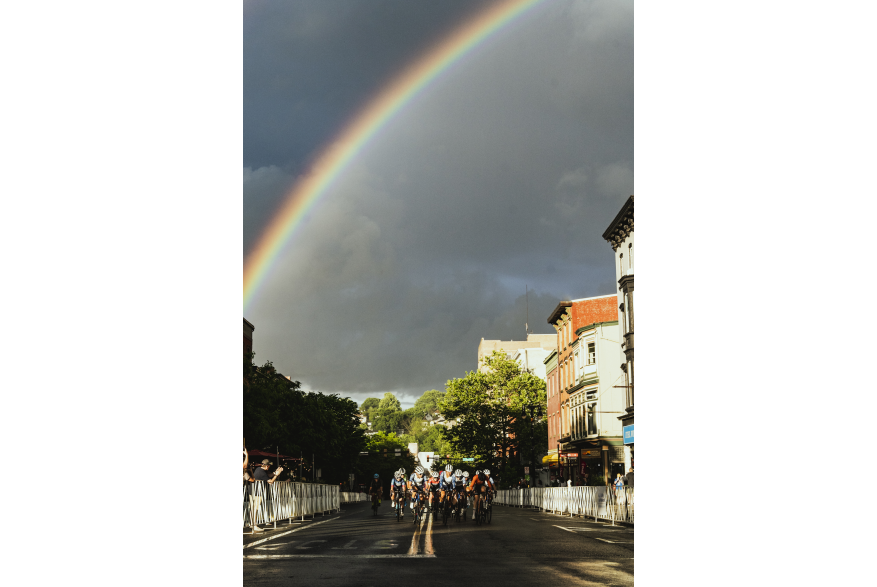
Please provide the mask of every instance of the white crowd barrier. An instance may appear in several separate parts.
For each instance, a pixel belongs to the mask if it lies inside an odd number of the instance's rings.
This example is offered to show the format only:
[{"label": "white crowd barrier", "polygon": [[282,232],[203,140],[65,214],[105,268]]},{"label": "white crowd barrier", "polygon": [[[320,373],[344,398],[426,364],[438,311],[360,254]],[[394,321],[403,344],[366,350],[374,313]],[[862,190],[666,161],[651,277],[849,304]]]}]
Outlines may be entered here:
[{"label": "white crowd barrier", "polygon": [[253,483],[243,482],[243,524],[245,529],[254,525],[273,524],[283,520],[289,520],[319,513],[324,514],[340,509],[340,487],[317,484],[309,484],[289,482],[275,482],[270,484],[264,481],[257,481]]},{"label": "white crowd barrier", "polygon": [[340,503],[361,502],[368,501],[368,497],[367,494],[359,492],[340,492]]},{"label": "white crowd barrier", "polygon": [[634,488],[626,487],[621,491],[616,493],[615,489],[603,486],[591,487],[584,486],[578,487],[538,488],[498,490],[494,503],[518,507],[532,507],[559,514],[578,515],[615,522],[616,521],[634,523]]}]

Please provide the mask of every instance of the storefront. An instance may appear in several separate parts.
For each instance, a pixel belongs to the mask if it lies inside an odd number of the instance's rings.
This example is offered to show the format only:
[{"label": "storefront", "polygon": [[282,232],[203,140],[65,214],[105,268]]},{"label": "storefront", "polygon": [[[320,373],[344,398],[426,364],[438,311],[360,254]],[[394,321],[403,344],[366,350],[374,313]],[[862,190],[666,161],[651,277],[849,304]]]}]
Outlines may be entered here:
[{"label": "storefront", "polygon": [[624,455],[624,460],[625,474],[634,467],[634,424],[632,423],[623,427]]}]

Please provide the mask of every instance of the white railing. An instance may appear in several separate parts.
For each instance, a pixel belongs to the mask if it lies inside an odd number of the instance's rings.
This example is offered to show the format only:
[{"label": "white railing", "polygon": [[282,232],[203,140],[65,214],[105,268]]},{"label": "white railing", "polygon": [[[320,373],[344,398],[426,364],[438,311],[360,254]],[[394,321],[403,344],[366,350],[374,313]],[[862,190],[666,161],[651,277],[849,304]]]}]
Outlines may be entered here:
[{"label": "white railing", "polygon": [[255,525],[272,524],[285,520],[291,523],[293,519],[319,513],[323,514],[340,509],[340,487],[317,484],[308,484],[289,482],[275,482],[270,484],[264,481],[257,481],[253,483],[243,482],[243,524],[245,528]]},{"label": "white railing", "polygon": [[367,494],[359,492],[340,492],[340,503],[361,502],[368,501],[368,497]]},{"label": "white railing", "polygon": [[493,503],[519,507],[532,507],[558,514],[569,515],[578,515],[615,522],[616,521],[634,523],[634,488],[626,487],[618,493],[612,488],[599,486],[591,487],[530,488],[526,489],[499,490]]}]

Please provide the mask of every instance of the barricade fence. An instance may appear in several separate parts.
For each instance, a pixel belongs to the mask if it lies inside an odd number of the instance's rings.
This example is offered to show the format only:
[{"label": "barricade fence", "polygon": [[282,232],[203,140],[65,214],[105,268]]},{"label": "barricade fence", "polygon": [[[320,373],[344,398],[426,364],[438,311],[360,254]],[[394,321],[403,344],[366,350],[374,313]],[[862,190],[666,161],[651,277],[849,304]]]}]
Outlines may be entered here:
[{"label": "barricade fence", "polygon": [[324,514],[339,509],[341,501],[339,487],[316,484],[310,484],[291,482],[275,482],[257,481],[243,483],[243,524],[244,528],[265,524],[275,524],[280,521],[287,520],[292,523],[292,519],[320,513]]},{"label": "barricade fence", "polygon": [[340,503],[361,502],[369,501],[367,494],[360,492],[340,492]]},{"label": "barricade fence", "polygon": [[580,515],[615,522],[634,523],[634,488],[625,486],[620,492],[611,487],[599,486],[582,486],[580,487],[536,488],[502,490],[498,491],[494,503],[504,505],[519,507],[531,507],[564,515]]}]

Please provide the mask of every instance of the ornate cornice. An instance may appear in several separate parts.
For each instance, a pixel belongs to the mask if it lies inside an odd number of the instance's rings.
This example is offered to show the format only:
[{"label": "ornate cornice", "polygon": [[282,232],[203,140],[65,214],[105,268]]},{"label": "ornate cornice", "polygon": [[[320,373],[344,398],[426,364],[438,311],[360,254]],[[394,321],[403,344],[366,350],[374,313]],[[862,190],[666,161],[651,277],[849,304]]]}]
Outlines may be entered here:
[{"label": "ornate cornice", "polygon": [[631,195],[602,236],[612,247],[615,252],[619,245],[634,231],[634,208],[633,204],[635,196]]}]

